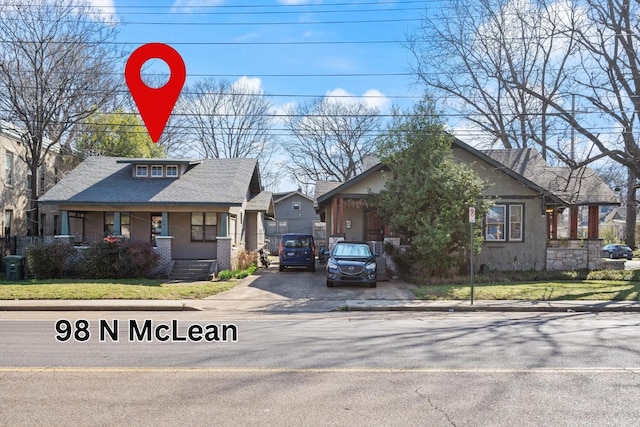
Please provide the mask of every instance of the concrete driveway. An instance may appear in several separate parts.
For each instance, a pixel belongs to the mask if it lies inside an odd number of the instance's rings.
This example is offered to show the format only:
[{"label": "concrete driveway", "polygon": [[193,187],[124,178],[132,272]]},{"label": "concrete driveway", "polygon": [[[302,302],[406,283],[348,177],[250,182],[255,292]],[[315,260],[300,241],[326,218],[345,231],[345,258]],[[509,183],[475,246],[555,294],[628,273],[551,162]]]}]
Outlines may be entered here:
[{"label": "concrete driveway", "polygon": [[277,263],[272,263],[268,269],[259,268],[255,274],[243,280],[231,290],[206,298],[212,307],[216,307],[249,311],[295,311],[324,312],[343,307],[347,300],[411,300],[416,298],[411,290],[416,286],[400,281],[379,281],[376,288],[370,288],[365,285],[337,285],[330,289],[326,285],[323,265],[317,265],[317,272],[309,272],[304,269],[288,269],[283,272],[279,272]]}]

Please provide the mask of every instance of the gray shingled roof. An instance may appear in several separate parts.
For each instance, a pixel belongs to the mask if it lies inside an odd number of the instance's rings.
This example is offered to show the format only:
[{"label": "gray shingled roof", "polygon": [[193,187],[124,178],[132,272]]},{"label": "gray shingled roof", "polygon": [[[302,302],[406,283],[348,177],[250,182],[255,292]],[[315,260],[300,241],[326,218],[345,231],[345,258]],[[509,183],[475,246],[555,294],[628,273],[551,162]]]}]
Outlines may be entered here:
[{"label": "gray shingled roof", "polygon": [[[252,191],[260,192],[257,159],[206,159],[196,162],[185,160],[176,160],[176,162],[191,162],[184,174],[178,178],[133,178],[132,173],[133,163],[129,163],[132,159],[96,156],[86,159],[52,188],[39,198],[39,202],[50,204],[63,204],[149,205],[241,205],[244,201],[250,186]],[[168,159],[161,159],[165,164]]]},{"label": "gray shingled roof", "polygon": [[334,189],[343,184],[342,182],[332,181],[316,181],[315,186],[314,198],[317,200],[319,197],[329,192]]},{"label": "gray shingled roof", "polygon": [[619,198],[603,180],[592,169],[585,167],[573,170],[567,167],[555,167],[549,166],[540,154],[534,149],[514,149],[482,150],[481,152],[530,181],[547,190],[564,201],[567,205],[608,204],[619,204]]},{"label": "gray shingled roof", "polygon": [[247,211],[259,211],[266,212],[267,215],[274,215],[273,192],[263,191],[255,196],[247,203],[246,208]]}]

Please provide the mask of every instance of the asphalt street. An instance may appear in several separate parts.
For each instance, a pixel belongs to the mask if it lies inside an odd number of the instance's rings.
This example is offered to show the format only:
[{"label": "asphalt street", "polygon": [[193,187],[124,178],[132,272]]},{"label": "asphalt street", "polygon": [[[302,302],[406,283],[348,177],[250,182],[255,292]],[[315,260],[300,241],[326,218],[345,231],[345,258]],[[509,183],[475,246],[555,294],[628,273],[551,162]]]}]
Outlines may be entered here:
[{"label": "asphalt street", "polygon": [[[0,425],[306,425],[524,426],[577,424],[587,426],[636,425],[640,412],[636,403],[640,393],[640,340],[636,337],[640,321],[636,314],[616,313],[587,314],[473,313],[358,313],[293,314],[276,318],[264,316],[233,322],[216,320],[211,312],[149,313],[91,313],[87,318],[91,334],[87,340],[56,341],[56,323],[61,319],[82,320],[83,313],[48,313],[37,320],[0,320]],[[139,325],[150,319],[153,325],[170,325],[176,320],[181,338],[192,325],[235,324],[238,333],[236,342],[210,342],[129,340],[127,330],[132,319]],[[99,340],[99,319],[111,323],[119,319],[120,340]]]},{"label": "asphalt street", "polygon": [[640,393],[640,316],[627,312],[578,312],[550,313],[463,311],[425,312],[350,312],[340,308],[347,301],[412,301],[411,286],[398,282],[380,282],[376,289],[355,286],[328,288],[324,286],[322,273],[269,269],[206,301],[199,311],[0,311],[0,426],[28,425],[227,426],[319,426],[374,426],[537,426],[541,425],[636,426],[640,415],[637,403]]}]

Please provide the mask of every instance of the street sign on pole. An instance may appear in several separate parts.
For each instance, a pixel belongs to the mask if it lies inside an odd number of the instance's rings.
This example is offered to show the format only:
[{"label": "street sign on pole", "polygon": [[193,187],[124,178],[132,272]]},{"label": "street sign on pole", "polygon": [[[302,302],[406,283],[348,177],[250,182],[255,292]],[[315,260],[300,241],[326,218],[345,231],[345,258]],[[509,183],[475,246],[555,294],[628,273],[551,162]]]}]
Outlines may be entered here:
[{"label": "street sign on pole", "polygon": [[474,299],[474,224],[476,221],[476,214],[475,207],[470,207],[469,210],[470,236],[470,284],[471,288],[470,291],[470,295],[471,305],[473,305]]}]

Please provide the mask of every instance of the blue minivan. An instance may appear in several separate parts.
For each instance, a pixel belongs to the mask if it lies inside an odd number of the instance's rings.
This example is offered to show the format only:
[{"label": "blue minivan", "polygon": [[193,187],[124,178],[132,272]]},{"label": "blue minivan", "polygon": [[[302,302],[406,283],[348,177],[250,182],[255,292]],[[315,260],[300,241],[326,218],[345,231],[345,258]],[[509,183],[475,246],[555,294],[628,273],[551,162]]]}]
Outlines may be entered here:
[{"label": "blue minivan", "polygon": [[290,233],[282,235],[279,247],[279,271],[283,271],[288,267],[305,267],[310,271],[315,271],[315,247],[313,235],[306,234]]}]

